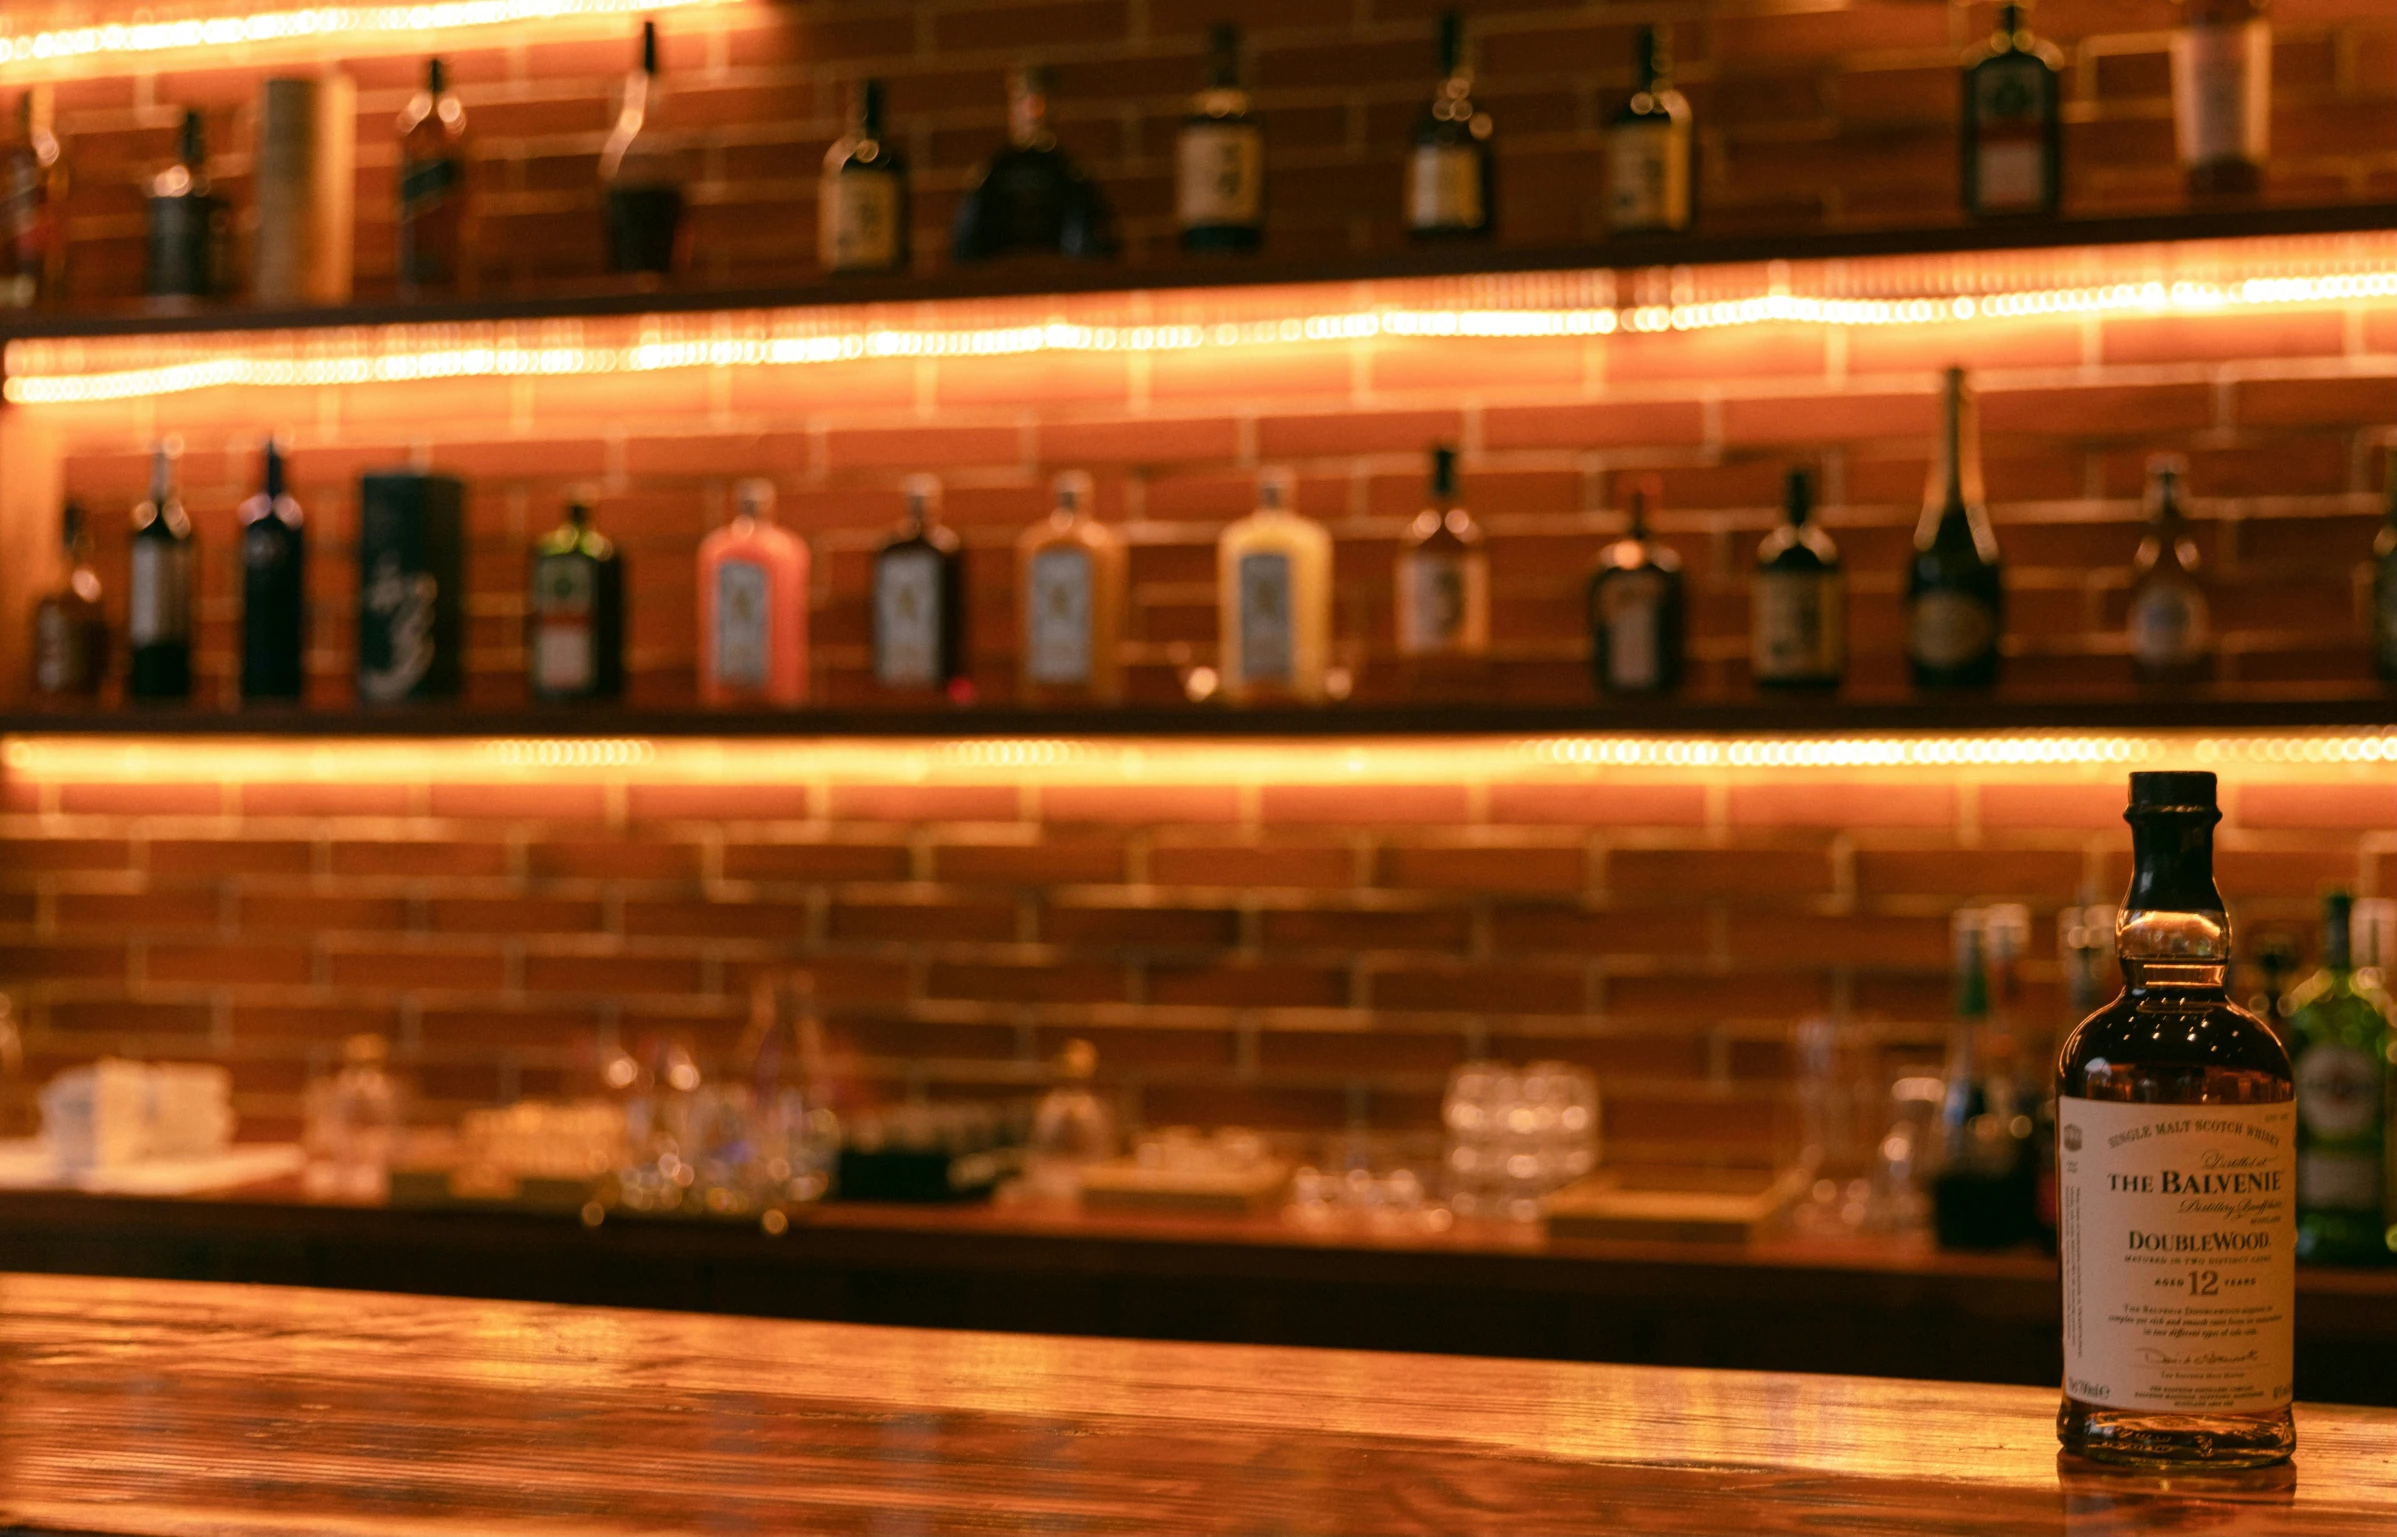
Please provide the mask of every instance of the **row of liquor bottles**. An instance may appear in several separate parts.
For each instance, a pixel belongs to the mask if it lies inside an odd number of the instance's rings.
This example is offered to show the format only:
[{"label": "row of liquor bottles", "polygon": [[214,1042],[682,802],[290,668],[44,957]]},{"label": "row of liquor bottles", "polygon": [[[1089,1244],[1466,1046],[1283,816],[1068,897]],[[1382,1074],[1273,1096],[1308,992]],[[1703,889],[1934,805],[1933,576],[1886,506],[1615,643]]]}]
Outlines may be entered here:
[{"label": "row of liquor bottles", "polygon": [[[1320,701],[1342,693],[1334,657],[1331,532],[1297,510],[1290,471],[1265,472],[1254,511],[1228,526],[1218,540],[1218,666],[1194,675],[1194,692],[1240,703]],[[365,476],[360,496],[358,693],[369,702],[455,695],[462,680],[464,486],[447,476],[400,472]],[[1988,688],[2000,679],[2005,589],[2003,561],[1981,493],[1972,396],[1961,369],[1946,377],[1942,435],[1906,575],[1906,647],[1913,682],[1924,688]],[[1128,588],[1123,537],[1092,515],[1089,476],[1059,475],[1053,512],[1017,540],[1020,696],[1030,703],[1110,704],[1123,698]],[[700,695],[712,703],[802,704],[809,696],[809,546],[775,521],[773,484],[749,479],[737,487],[737,514],[699,547]],[[877,550],[870,579],[874,676],[885,688],[972,699],[964,547],[939,516],[939,481],[922,475],[908,481],[906,521]],[[531,553],[527,604],[529,689],[540,699],[614,698],[624,689],[625,559],[579,501]],[[1789,472],[1785,521],[1759,543],[1750,582],[1752,675],[1766,689],[1835,690],[1847,674],[1846,570],[1837,545],[1815,517],[1810,475]],[[1630,491],[1628,532],[1603,546],[1585,594],[1595,684],[1611,695],[1670,694],[1683,677],[1688,607],[1680,558],[1650,530],[1656,482],[1646,476]],[[1433,448],[1427,503],[1406,529],[1394,565],[1394,649],[1408,659],[1482,657],[1490,648],[1492,606],[1486,533],[1458,495],[1455,451]],[[2133,555],[2126,649],[2142,680],[2169,685],[2202,677],[2209,655],[2209,606],[2176,455],[2150,461],[2146,533]],[[305,518],[270,442],[261,490],[241,507],[242,695],[293,701],[304,691]],[[136,698],[186,698],[191,690],[193,528],[175,487],[174,455],[162,447],[130,537],[127,693]],[[69,579],[36,608],[35,691],[51,695],[96,694],[108,673],[109,634],[77,507],[65,516]],[[2374,657],[2382,676],[2397,680],[2397,491],[2377,545]]]},{"label": "row of liquor bottles", "polygon": [[[347,98],[321,78],[268,80],[258,116],[257,202],[250,291],[268,302],[348,296]],[[1963,66],[1960,142],[1963,211],[1975,218],[2053,214],[2063,188],[2060,53],[2030,33],[2018,3],[2008,0],[1992,35]],[[952,255],[969,262],[1022,251],[1105,258],[1118,244],[1106,195],[1060,148],[1049,121],[1045,71],[1024,66],[1009,76],[1008,136],[957,207]],[[2268,26],[2250,0],[2192,0],[2173,48],[2177,148],[2193,194],[2253,192],[2267,147],[2271,45]],[[1215,27],[1205,77],[1176,139],[1174,208],[1183,246],[1200,251],[1254,251],[1264,238],[1265,126],[1245,92],[1239,29]],[[439,295],[472,283],[475,217],[467,116],[438,59],[398,121],[397,277],[403,293]],[[672,139],[654,123],[663,96],[655,24],[647,23],[600,160],[606,265],[616,273],[672,273],[688,253],[683,169]],[[1464,21],[1451,11],[1437,20],[1437,84],[1416,125],[1400,190],[1405,228],[1424,238],[1489,235],[1499,222],[1491,116],[1475,103]],[[1683,232],[1697,219],[1697,143],[1691,104],[1674,85],[1667,31],[1639,29],[1636,88],[1606,127],[1607,223],[1616,234]],[[830,273],[904,270],[911,265],[908,166],[886,127],[882,81],[855,84],[847,132],[826,153],[819,186],[817,256]],[[184,303],[232,291],[231,216],[210,180],[204,121],[196,109],[183,118],[178,157],[148,185],[146,295]],[[0,149],[0,301],[31,305],[61,291],[66,245],[58,218],[69,161],[37,91],[21,98],[15,137]]]}]

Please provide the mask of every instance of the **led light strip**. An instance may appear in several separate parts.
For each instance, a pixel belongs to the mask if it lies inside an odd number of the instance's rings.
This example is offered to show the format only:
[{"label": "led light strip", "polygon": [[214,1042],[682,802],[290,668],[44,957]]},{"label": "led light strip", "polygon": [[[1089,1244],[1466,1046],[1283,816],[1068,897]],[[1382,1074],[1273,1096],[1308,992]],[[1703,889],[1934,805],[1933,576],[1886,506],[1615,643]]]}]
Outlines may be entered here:
[{"label": "led light strip", "polygon": [[[280,388],[491,377],[540,377],[705,368],[806,366],[876,358],[994,358],[1046,353],[1161,353],[1201,349],[1340,344],[1379,337],[1500,339],[1697,331],[1777,322],[1845,327],[1951,324],[2051,315],[2216,313],[2246,307],[2339,303],[2397,297],[2397,268],[2226,283],[2161,282],[1904,300],[1847,300],[1775,295],[1683,305],[1545,310],[1391,308],[1209,324],[1097,325],[1064,321],[961,329],[878,328],[777,337],[649,339],[622,346],[429,345],[411,348],[405,329],[387,351],[281,358],[233,350],[145,368],[81,371],[51,363],[88,350],[83,344],[18,341],[8,345],[5,399],[27,405],[78,403],[172,395],[228,386]],[[202,337],[189,344],[195,353],[217,344]]]},{"label": "led light strip", "polygon": [[106,55],[144,55],[195,49],[302,40],[403,37],[426,32],[568,18],[634,15],[726,3],[722,0],[435,0],[415,5],[331,6],[168,21],[141,21],[0,36],[0,65],[68,61]]}]

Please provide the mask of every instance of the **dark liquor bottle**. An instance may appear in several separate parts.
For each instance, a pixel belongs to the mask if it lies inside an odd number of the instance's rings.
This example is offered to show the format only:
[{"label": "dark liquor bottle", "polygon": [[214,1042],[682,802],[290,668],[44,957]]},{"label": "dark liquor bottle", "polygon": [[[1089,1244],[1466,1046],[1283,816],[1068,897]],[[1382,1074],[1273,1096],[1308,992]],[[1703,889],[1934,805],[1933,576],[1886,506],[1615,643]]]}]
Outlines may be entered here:
[{"label": "dark liquor bottle", "polygon": [[1631,489],[1629,534],[1606,547],[1588,587],[1587,606],[1597,684],[1604,693],[1661,694],[1677,688],[1682,670],[1684,635],[1683,577],[1678,555],[1651,537],[1648,522],[1652,502],[1661,492],[1655,476],[1645,476]]},{"label": "dark liquor bottle", "polygon": [[270,438],[265,448],[261,491],[240,506],[243,597],[240,686],[243,700],[297,702],[304,695],[307,617],[304,513],[286,486],[286,466],[278,444]]},{"label": "dark liquor bottle", "polygon": [[463,686],[464,593],[463,484],[450,477],[409,471],[368,473],[361,480],[360,503],[357,686],[360,699],[370,705],[456,698]]},{"label": "dark liquor bottle", "polygon": [[107,674],[110,637],[102,602],[102,583],[90,563],[85,515],[79,504],[69,501],[64,508],[60,525],[67,572],[60,586],[41,597],[34,612],[33,687],[37,694],[55,697],[92,697],[100,691]]},{"label": "dark liquor bottle", "polygon": [[63,288],[65,250],[61,222],[66,189],[66,167],[60,143],[51,127],[49,87],[28,88],[19,96],[13,136],[0,146],[0,307],[29,308],[55,303]]},{"label": "dark liquor bottle", "polygon": [[2355,968],[2352,937],[2353,901],[2346,892],[2333,892],[2324,899],[2321,967],[2289,996],[2287,1039],[2293,1066],[2297,1120],[2297,1255],[2300,1261],[2339,1264],[2388,1263],[2393,1253],[2382,1216],[2392,1002],[2376,977]]},{"label": "dark liquor bottle", "polygon": [[1997,683],[2003,608],[2001,556],[1983,502],[1975,411],[1962,368],[1951,368],[1946,376],[1940,449],[1932,470],[1906,581],[1907,649],[1913,682],[1919,687],[1990,687]]},{"label": "dark liquor bottle", "polygon": [[2246,197],[2259,191],[2270,127],[2272,38],[2261,0],[2187,0],[2182,26],[2173,36],[2171,58],[2176,145],[2191,196],[2201,198]]},{"label": "dark liquor bottle", "polygon": [[603,149],[599,170],[605,193],[605,215],[609,271],[620,273],[660,275],[673,273],[679,263],[684,211],[683,187],[673,152],[649,121],[661,104],[656,24],[645,20],[638,66],[627,76],[616,124]]},{"label": "dark liquor bottle", "polygon": [[534,545],[528,607],[528,684],[534,699],[552,702],[617,698],[623,693],[623,563],[613,542],[591,527],[591,507],[579,498],[569,505],[563,523]]},{"label": "dark liquor bottle", "polygon": [[2198,549],[2188,530],[2182,499],[2187,464],[2179,455],[2160,455],[2150,459],[2147,498],[2148,530],[2137,552],[2127,620],[2129,651],[2137,674],[2143,683],[2167,685],[2195,683],[2205,671],[2209,642],[2209,609],[2197,577]]},{"label": "dark liquor bottle", "polygon": [[1239,28],[1229,22],[1216,25],[1212,32],[1206,81],[1181,129],[1177,145],[1176,214],[1185,250],[1254,251],[1263,240],[1263,131],[1249,115],[1249,102],[1242,83]]},{"label": "dark liquor bottle", "polygon": [[2383,681],[2397,682],[2397,458],[2389,463],[2384,523],[2375,538],[2373,592],[2373,652],[2375,671]]},{"label": "dark liquor bottle", "polygon": [[169,441],[155,450],[149,494],[133,511],[128,594],[129,698],[152,700],[184,700],[191,694],[192,589],[194,542],[192,526],[174,482],[179,445]]},{"label": "dark liquor bottle", "polygon": [[2255,1466],[2287,1459],[2295,1445],[2291,1400],[2296,1232],[2297,1123],[2290,1058],[2272,1030],[2225,994],[2232,931],[2212,871],[2217,782],[2211,772],[2148,772],[2129,776],[2134,871],[2115,935],[2124,992],[2076,1026],[2059,1050],[2057,1073],[2064,1392],[2057,1423],[2066,1451],[2102,1461],[2158,1468]]},{"label": "dark liquor bottle", "polygon": [[963,262],[1019,253],[1045,253],[1077,258],[1110,257],[1116,248],[1111,216],[1101,192],[1061,150],[1048,120],[1048,71],[1038,66],[1024,66],[1009,74],[1009,145],[996,154],[958,205],[953,231],[954,256]]},{"label": "dark liquor bottle", "polygon": [[1785,522],[1760,542],[1753,581],[1751,656],[1753,674],[1759,686],[1778,689],[1832,689],[1843,681],[1846,658],[1843,566],[1837,546],[1813,518],[1813,485],[1806,470],[1792,468],[1785,479]]},{"label": "dark liquor bottle", "polygon": [[1406,180],[1405,217],[1408,231],[1419,239],[1489,235],[1495,228],[1495,190],[1490,116],[1473,105],[1463,17],[1457,11],[1445,11],[1438,18],[1437,39],[1440,80],[1416,127]]},{"label": "dark liquor bottle", "polygon": [[1970,59],[1962,75],[1961,166],[1963,205],[1968,216],[2053,215],[2061,196],[2060,52],[2028,31],[2018,0],[2004,0],[1993,36]]},{"label": "dark liquor bottle", "polygon": [[1688,100],[1672,85],[1669,43],[1656,27],[1641,27],[1636,37],[1638,86],[1612,120],[1607,131],[1609,227],[1615,233],[1667,233],[1688,230],[1694,218],[1694,126]]},{"label": "dark liquor bottle", "polygon": [[208,177],[204,120],[199,110],[186,110],[179,133],[177,161],[151,178],[146,205],[146,297],[176,305],[210,297],[223,290],[229,218]]},{"label": "dark liquor bottle", "polygon": [[877,682],[888,689],[944,691],[955,703],[970,703],[974,692],[966,661],[964,559],[958,535],[938,522],[939,484],[929,476],[916,476],[908,483],[906,521],[876,554],[872,583],[874,668]]},{"label": "dark liquor bottle", "polygon": [[468,217],[468,159],[466,114],[456,95],[448,89],[443,61],[436,57],[428,62],[426,88],[411,99],[398,120],[400,147],[397,234],[397,280],[403,296],[439,296],[457,293],[468,280],[471,269]]},{"label": "dark liquor bottle", "polygon": [[909,263],[909,207],[906,165],[895,144],[886,138],[883,117],[884,89],[882,81],[868,78],[852,87],[848,131],[827,150],[819,180],[818,225],[818,262],[828,273],[903,271]]},{"label": "dark liquor bottle", "polygon": [[1458,495],[1456,451],[1445,444],[1432,450],[1428,503],[1407,528],[1394,568],[1398,650],[1406,656],[1481,655],[1489,646],[1488,558],[1483,532]]}]

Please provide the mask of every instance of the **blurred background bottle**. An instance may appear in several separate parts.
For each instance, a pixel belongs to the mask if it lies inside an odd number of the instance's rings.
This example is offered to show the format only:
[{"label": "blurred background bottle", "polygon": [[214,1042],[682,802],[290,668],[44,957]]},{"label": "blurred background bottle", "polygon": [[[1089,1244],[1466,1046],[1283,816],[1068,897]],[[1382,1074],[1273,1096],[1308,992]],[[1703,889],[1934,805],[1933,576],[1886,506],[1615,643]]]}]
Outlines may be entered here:
[{"label": "blurred background bottle", "polygon": [[2376,974],[2357,970],[2353,942],[2355,904],[2347,892],[2335,891],[2324,897],[2320,967],[2289,995],[2285,1037],[2292,1058],[2297,1112],[2297,1253],[2304,1262],[2348,1264],[2384,1263],[2392,1259],[2383,1218],[2383,1184],[2388,1117],[2387,1102],[2392,1003]]}]

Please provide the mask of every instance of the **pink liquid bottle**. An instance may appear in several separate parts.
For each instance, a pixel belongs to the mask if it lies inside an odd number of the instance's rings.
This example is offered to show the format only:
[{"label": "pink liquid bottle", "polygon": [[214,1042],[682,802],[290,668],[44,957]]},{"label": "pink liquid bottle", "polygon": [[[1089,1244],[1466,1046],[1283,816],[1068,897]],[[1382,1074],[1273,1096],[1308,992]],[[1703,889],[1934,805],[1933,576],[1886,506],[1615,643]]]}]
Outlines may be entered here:
[{"label": "pink liquid bottle", "polygon": [[704,539],[699,551],[700,695],[708,704],[803,704],[809,696],[807,628],[809,552],[803,539],[773,523],[775,489],[770,482],[752,478],[736,486],[738,509],[733,520]]}]

